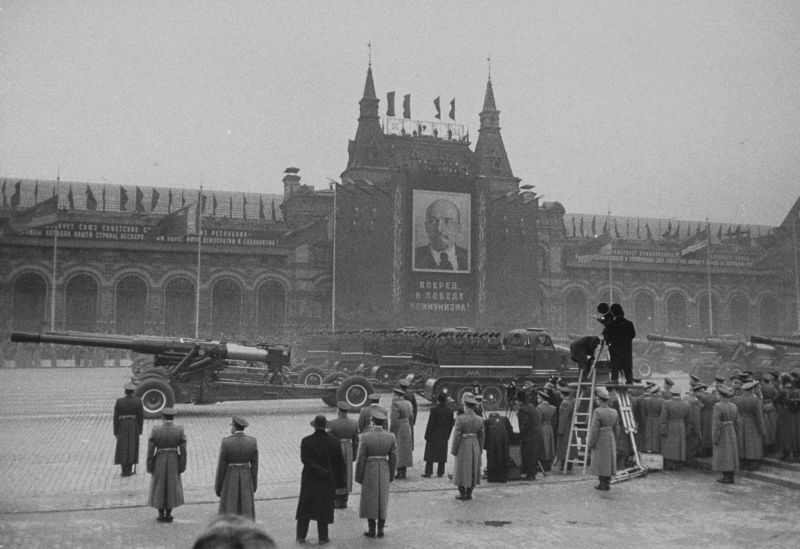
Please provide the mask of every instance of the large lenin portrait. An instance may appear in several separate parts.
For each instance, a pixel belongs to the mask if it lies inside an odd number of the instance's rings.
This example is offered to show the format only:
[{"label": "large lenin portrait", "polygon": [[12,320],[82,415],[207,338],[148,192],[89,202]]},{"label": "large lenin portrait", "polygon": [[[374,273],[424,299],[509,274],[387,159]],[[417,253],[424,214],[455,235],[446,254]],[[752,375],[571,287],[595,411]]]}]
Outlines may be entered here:
[{"label": "large lenin portrait", "polygon": [[471,195],[467,193],[457,193],[415,189],[412,194],[412,215],[413,221],[412,236],[413,246],[412,271],[446,273],[469,273],[471,254]]}]

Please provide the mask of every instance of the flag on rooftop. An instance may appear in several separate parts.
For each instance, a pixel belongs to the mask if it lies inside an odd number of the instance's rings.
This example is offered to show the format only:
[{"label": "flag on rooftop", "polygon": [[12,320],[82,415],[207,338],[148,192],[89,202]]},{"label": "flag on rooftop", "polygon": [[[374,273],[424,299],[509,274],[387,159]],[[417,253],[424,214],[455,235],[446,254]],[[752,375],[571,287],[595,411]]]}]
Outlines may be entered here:
[{"label": "flag on rooftop", "polygon": [[55,195],[29,208],[16,214],[9,219],[3,231],[4,234],[9,234],[22,233],[29,230],[44,226],[55,224],[57,221],[57,217],[59,197]]},{"label": "flag on rooftop", "polygon": [[145,236],[145,241],[154,241],[158,236],[171,237],[185,236],[196,232],[196,224],[194,221],[195,216],[192,211],[196,208],[194,203],[166,215],[160,221],[148,231]]}]

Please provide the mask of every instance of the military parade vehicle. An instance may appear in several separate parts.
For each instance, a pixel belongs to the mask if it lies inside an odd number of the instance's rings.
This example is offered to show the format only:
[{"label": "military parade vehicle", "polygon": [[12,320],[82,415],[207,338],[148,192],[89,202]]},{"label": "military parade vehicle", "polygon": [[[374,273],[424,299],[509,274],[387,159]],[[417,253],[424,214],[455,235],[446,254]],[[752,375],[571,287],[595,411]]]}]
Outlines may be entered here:
[{"label": "military parade vehicle", "polygon": [[305,384],[298,382],[299,378],[288,370],[291,354],[289,346],[264,344],[253,346],[221,341],[206,341],[197,339],[50,331],[43,333],[12,332],[11,341],[25,343],[43,343],[128,350],[145,356],[136,358],[132,365],[132,381],[136,386],[135,395],[142,399],[146,417],[157,418],[162,410],[177,403],[207,404],[224,401],[317,398],[332,406],[339,401],[347,401],[355,411],[367,402],[367,397],[376,388],[370,380],[360,376],[349,376],[332,383]]},{"label": "military parade vehicle", "polygon": [[[782,352],[780,363],[774,368],[783,371],[789,371],[800,368],[800,337],[792,339],[787,338],[759,336],[753,335],[749,340],[754,344],[774,346]],[[790,349],[782,349],[787,346]]]}]

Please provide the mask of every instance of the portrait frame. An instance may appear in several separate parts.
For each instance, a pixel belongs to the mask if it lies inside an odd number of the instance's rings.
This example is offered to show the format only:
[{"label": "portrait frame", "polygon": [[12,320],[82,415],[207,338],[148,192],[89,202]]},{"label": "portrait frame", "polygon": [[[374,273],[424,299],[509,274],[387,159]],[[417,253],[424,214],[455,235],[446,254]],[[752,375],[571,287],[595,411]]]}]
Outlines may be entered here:
[{"label": "portrait frame", "polygon": [[[412,189],[412,229],[411,264],[413,272],[425,272],[454,274],[467,274],[471,272],[471,238],[472,230],[471,215],[472,197],[470,193],[439,191],[423,189]],[[430,263],[434,260],[427,257],[431,255],[429,247],[430,240],[426,227],[427,208],[437,200],[449,201],[456,207],[460,215],[460,230],[454,240],[454,246],[458,257],[452,270],[443,270]]]}]

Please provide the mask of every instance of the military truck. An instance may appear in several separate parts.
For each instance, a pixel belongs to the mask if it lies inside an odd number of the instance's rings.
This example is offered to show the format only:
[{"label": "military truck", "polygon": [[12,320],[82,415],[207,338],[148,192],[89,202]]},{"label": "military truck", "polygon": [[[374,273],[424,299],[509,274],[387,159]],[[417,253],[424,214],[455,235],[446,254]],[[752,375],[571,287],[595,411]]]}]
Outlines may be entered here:
[{"label": "military truck", "polygon": [[321,398],[328,406],[344,399],[355,409],[360,409],[367,401],[367,396],[377,389],[371,381],[361,376],[349,376],[335,383],[301,384],[289,372],[291,349],[285,345],[260,344],[252,346],[222,341],[207,341],[198,339],[51,331],[42,333],[12,332],[11,341],[25,343],[49,343],[118,349],[124,349],[147,356],[135,360],[132,366],[132,382],[136,385],[135,394],[142,399],[146,418],[156,418],[163,409],[178,403],[208,404],[222,401]]}]

